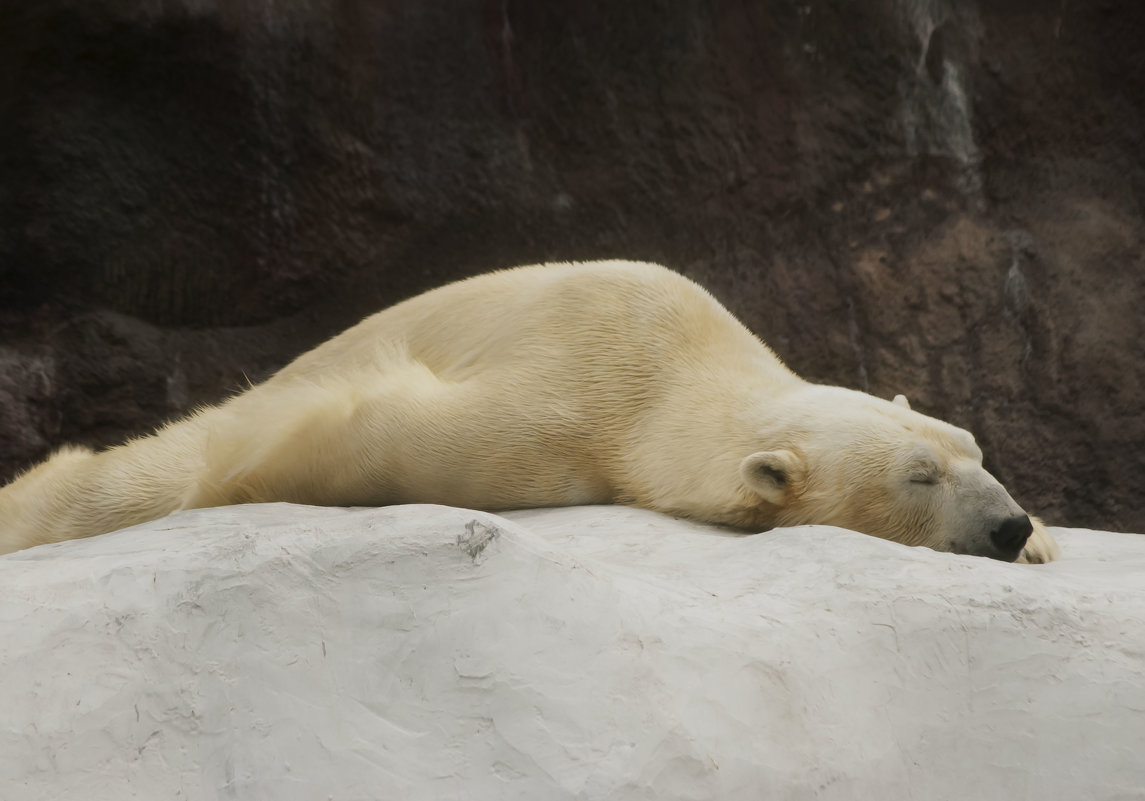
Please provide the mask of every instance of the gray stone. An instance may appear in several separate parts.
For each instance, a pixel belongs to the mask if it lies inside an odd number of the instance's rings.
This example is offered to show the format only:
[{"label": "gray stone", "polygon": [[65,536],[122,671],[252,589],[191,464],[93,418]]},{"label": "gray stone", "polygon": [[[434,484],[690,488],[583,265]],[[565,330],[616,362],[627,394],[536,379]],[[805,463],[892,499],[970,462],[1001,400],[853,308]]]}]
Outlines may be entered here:
[{"label": "gray stone", "polygon": [[315,799],[760,799],[1111,799],[1129,797],[1145,784],[1145,688],[1140,677],[1145,650],[1145,537],[1058,529],[1064,558],[1047,566],[1016,565],[900,545],[829,527],[804,527],[745,537],[621,506],[490,514],[433,505],[350,510],[268,504],[187,512],[108,535],[0,556],[0,797],[21,799],[228,798]]}]

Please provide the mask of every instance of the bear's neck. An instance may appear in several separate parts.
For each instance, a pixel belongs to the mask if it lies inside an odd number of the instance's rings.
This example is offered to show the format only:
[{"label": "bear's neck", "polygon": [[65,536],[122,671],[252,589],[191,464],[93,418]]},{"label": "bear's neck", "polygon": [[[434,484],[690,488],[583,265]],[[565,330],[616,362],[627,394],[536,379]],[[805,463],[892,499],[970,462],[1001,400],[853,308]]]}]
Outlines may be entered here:
[{"label": "bear's neck", "polygon": [[684,517],[759,530],[773,526],[774,511],[742,482],[739,470],[742,459],[758,451],[790,446],[790,437],[777,422],[784,417],[783,409],[798,402],[799,393],[808,384],[785,369],[753,369],[750,363],[729,365],[716,363],[690,375],[687,381],[671,381],[656,410],[642,416],[642,422],[629,433],[627,452],[622,455],[621,481],[617,488],[617,500]]}]

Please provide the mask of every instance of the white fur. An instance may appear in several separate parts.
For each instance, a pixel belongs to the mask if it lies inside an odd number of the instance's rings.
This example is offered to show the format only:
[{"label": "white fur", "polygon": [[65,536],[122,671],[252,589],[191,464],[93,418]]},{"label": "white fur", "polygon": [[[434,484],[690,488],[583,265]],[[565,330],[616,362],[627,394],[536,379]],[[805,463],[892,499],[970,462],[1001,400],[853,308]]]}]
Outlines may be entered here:
[{"label": "white fur", "polygon": [[[910,544],[992,555],[987,532],[1004,515],[1022,513],[1006,492],[981,466],[981,455],[967,432],[912,411],[900,395],[894,403],[839,388],[810,385],[789,371],[769,349],[699,286],[657,265],[627,262],[525,266],[445,286],[382,311],[304,355],[258,387],[102,454],[67,448],[0,491],[0,552],[109,531],[186,508],[256,501],[282,501],[334,505],[375,505],[421,502],[488,509],[621,502],[701,520],[755,529],[798,523],[832,523]],[[1025,556],[1036,561],[1052,559],[1055,546],[1039,525]],[[934,474],[931,485],[910,480],[921,470]]]}]

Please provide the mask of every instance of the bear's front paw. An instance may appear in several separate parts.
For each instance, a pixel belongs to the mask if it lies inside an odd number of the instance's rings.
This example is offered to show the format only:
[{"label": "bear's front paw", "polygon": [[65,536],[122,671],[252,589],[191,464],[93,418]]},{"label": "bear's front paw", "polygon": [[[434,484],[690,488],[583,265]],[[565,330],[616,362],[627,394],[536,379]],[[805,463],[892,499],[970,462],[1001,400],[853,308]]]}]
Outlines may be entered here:
[{"label": "bear's front paw", "polygon": [[1034,528],[1017,561],[1018,563],[1033,564],[1040,564],[1047,563],[1056,559],[1060,556],[1060,547],[1054,539],[1048,532],[1041,520],[1031,517]]}]

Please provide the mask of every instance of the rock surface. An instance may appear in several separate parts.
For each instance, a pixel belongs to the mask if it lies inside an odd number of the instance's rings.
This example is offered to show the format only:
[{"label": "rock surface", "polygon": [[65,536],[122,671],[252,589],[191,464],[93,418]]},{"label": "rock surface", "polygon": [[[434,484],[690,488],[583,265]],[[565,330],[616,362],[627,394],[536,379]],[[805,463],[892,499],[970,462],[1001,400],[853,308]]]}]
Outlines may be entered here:
[{"label": "rock surface", "polygon": [[1133,0],[1056,3],[901,0],[824,4],[801,0],[664,3],[352,0],[287,3],[198,0],[37,0],[0,8],[0,481],[64,441],[108,444],[255,380],[358,317],[430,286],[495,267],[554,259],[626,257],[663,261],[708,285],[801,374],[890,397],[902,391],[921,409],[975,431],[994,470],[1022,504],[1058,524],[1145,531],[1145,346],[1145,161],[1145,5]]},{"label": "rock surface", "polygon": [[343,510],[267,505],[190,512],[91,540],[44,546],[0,559],[0,797],[23,799],[441,799],[811,799],[962,798],[1115,799],[1136,797],[1144,786],[1145,537],[1058,529],[1065,556],[1049,566],[1019,566],[904,547],[836,529],[810,527],[740,537],[626,507],[541,510],[498,516],[440,506]]}]

